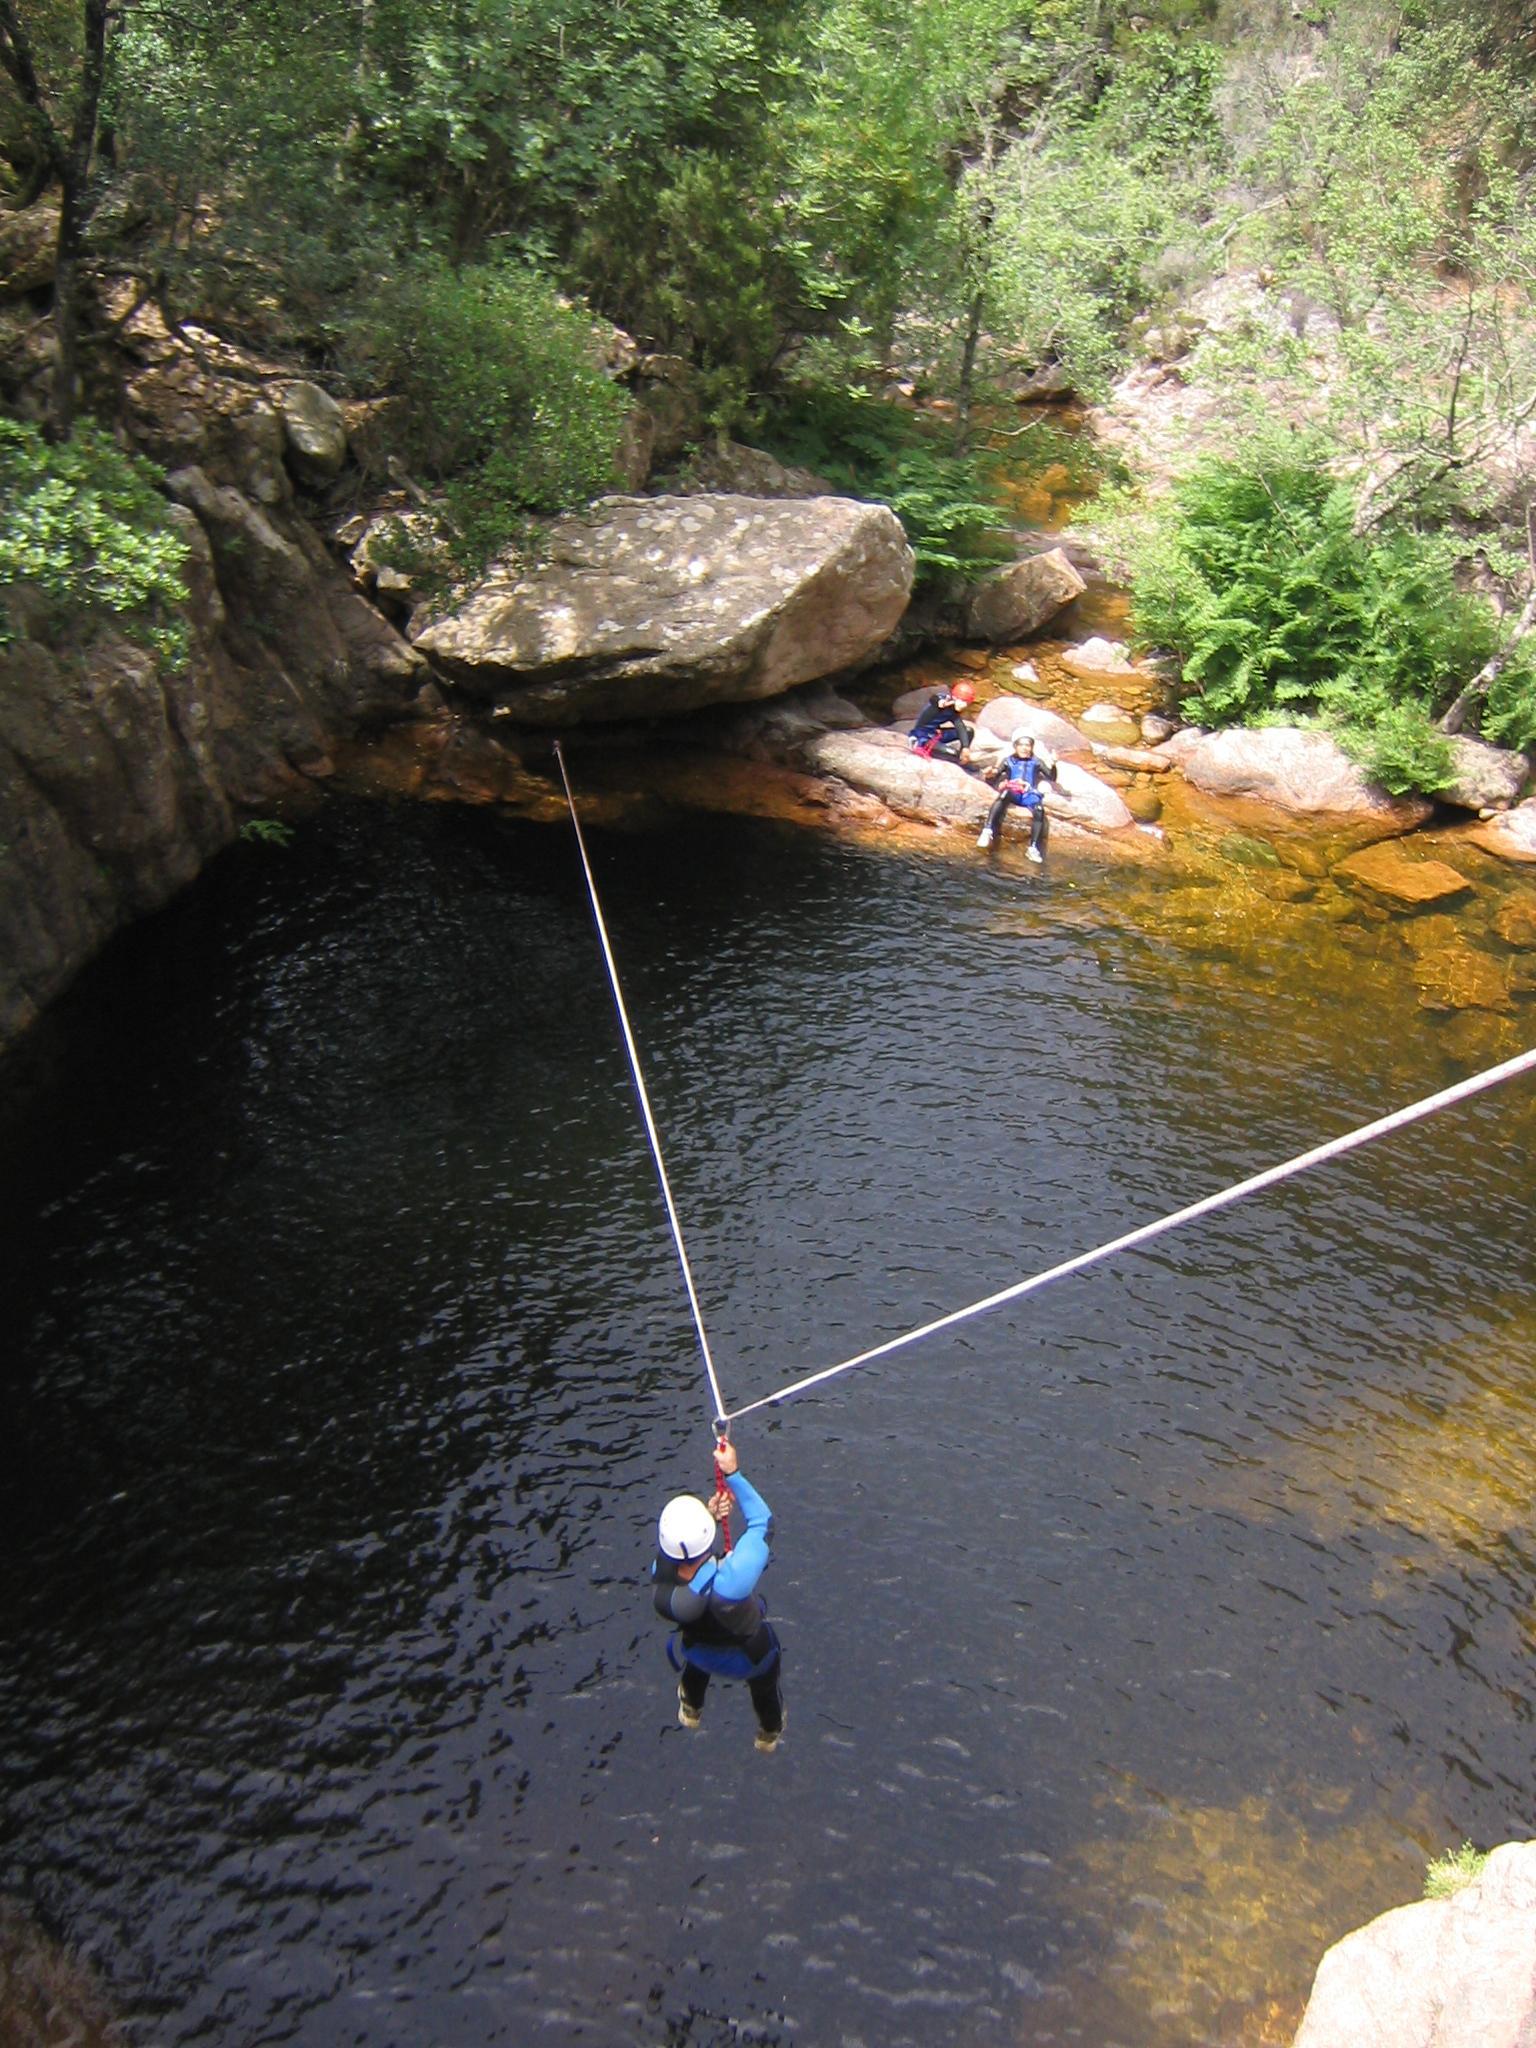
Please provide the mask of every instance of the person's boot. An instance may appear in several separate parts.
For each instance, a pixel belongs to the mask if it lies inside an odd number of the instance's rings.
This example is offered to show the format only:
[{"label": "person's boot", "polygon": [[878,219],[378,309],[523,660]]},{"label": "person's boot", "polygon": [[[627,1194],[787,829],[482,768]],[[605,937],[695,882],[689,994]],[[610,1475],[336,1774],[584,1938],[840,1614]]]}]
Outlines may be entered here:
[{"label": "person's boot", "polygon": [[688,1699],[681,1683],[678,1685],[678,1722],[684,1729],[695,1730],[700,1726],[702,1709],[693,1705]]},{"label": "person's boot", "polygon": [[787,1720],[787,1711],[781,1714],[779,1728],[772,1730],[767,1730],[760,1725],[754,1739],[754,1746],[758,1753],[771,1754],[775,1751],[782,1737]]}]

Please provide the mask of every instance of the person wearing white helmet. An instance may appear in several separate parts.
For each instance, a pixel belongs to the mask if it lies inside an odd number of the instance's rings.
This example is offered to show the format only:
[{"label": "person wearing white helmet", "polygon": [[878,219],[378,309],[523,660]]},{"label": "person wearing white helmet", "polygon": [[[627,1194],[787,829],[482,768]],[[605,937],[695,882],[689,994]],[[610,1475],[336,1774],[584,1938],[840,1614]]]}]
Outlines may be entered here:
[{"label": "person wearing white helmet", "polygon": [[968,767],[974,730],[960,715],[960,709],[969,707],[975,700],[975,689],[968,683],[962,682],[933,694],[914,722],[909,735],[909,747],[925,758],[937,758]]},{"label": "person wearing white helmet", "polygon": [[[781,1647],[756,1586],[771,1560],[772,1515],[768,1505],[738,1470],[736,1449],[722,1436],[712,1449],[723,1483],[709,1504],[691,1495],[676,1496],[663,1507],[657,1526],[658,1554],[652,1568],[655,1610],[678,1627],[668,1643],[668,1658],[679,1673],[678,1718],[684,1728],[697,1729],[712,1675],[746,1680],[758,1724],[754,1747],[769,1754],[777,1747],[786,1722],[780,1682]],[[728,1522],[732,1505],[741,1508],[747,1526],[728,1553],[718,1551],[719,1523]]]},{"label": "person wearing white helmet", "polygon": [[1045,784],[1056,784],[1057,766],[1036,756],[1034,736],[1023,730],[1014,734],[1009,756],[986,778],[1000,789],[976,842],[982,850],[991,847],[1011,805],[1026,809],[1031,833],[1025,856],[1034,863],[1041,863],[1047,827],[1044,793]]}]

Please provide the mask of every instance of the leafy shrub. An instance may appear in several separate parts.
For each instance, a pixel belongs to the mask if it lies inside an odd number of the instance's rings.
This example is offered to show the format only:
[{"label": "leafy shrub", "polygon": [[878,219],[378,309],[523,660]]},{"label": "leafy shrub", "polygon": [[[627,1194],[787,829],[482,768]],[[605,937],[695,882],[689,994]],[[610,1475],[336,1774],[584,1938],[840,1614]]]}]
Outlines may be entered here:
[{"label": "leafy shrub", "polygon": [[1536,672],[1531,654],[1523,649],[1524,659],[1513,660],[1495,680],[1489,689],[1481,721],[1482,736],[1489,740],[1513,748],[1526,749],[1536,747]]},{"label": "leafy shrub", "polygon": [[1451,780],[1449,751],[1430,720],[1486,658],[1496,638],[1491,607],[1457,589],[1452,545],[1407,531],[1356,534],[1352,492],[1331,475],[1319,449],[1295,441],[1259,443],[1247,455],[1204,460],[1165,501],[1145,506],[1124,493],[1107,493],[1095,521],[1132,578],[1132,628],[1141,643],[1170,649],[1182,660],[1185,711],[1214,727],[1278,716],[1327,723],[1389,788],[1435,790]]},{"label": "leafy shrub", "polygon": [[[105,432],[91,422],[82,423],[70,442],[55,447],[33,426],[0,417],[0,593],[22,585],[39,594],[50,631],[97,624],[110,614],[120,630],[174,664],[186,656],[186,626],[180,610],[188,596],[183,570],[190,550],[175,528],[152,466],[118,448]],[[0,643],[14,637],[20,625],[15,605],[0,597]]]},{"label": "leafy shrub", "polygon": [[992,464],[986,456],[957,454],[941,445],[922,423],[881,401],[852,389],[816,386],[800,390],[789,405],[770,419],[764,438],[770,450],[786,462],[805,466],[859,497],[887,504],[901,519],[916,557],[919,581],[950,573],[974,579],[997,565],[1001,555],[999,539],[1009,522],[987,495]]},{"label": "leafy shrub", "polygon": [[1346,716],[1337,723],[1337,738],[1373,781],[1396,796],[1416,792],[1432,794],[1449,786],[1456,779],[1451,745],[1423,707],[1412,703],[1382,703],[1373,715],[1357,695]]},{"label": "leafy shrub", "polygon": [[362,353],[370,376],[402,393],[409,405],[408,454],[425,476],[444,486],[449,512],[473,567],[515,535],[526,514],[566,510],[611,487],[628,401],[602,371],[591,317],[561,297],[545,277],[524,265],[474,266],[457,270],[432,258],[393,280],[364,314]]}]

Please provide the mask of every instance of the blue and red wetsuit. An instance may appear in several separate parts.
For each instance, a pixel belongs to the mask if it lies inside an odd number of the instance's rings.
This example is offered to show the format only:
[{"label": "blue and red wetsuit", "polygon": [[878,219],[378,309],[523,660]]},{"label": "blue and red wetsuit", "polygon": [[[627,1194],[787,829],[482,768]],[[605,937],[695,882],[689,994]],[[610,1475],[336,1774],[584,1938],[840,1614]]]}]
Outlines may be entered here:
[{"label": "blue and red wetsuit", "polygon": [[747,1524],[728,1554],[710,1556],[687,1581],[679,1578],[679,1561],[659,1554],[652,1567],[657,1613],[679,1626],[668,1642],[668,1657],[680,1674],[682,1695],[696,1711],[701,1708],[712,1675],[746,1680],[761,1729],[770,1734],[783,1726],[783,1712],[779,1681],[781,1649],[757,1586],[771,1559],[772,1510],[739,1471],[725,1481]]}]

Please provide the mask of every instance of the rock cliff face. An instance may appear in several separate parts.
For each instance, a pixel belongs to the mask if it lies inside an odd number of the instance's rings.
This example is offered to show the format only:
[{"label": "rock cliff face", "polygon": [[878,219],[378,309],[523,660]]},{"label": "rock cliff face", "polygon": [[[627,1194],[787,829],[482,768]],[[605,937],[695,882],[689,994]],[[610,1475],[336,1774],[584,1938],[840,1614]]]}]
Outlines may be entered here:
[{"label": "rock cliff face", "polygon": [[[907,605],[914,563],[899,523],[887,508],[824,495],[801,501],[718,491],[687,498],[618,498],[555,525],[538,567],[488,576],[458,609],[409,640],[368,598],[360,571],[322,538],[320,510],[389,468],[372,407],[342,408],[318,388],[196,329],[172,337],[150,311],[126,321],[115,400],[126,439],[163,467],[189,557],[191,658],[174,674],[127,638],[96,622],[66,646],[28,633],[26,593],[11,593],[21,636],[0,648],[0,1049],[17,1038],[115,930],[170,898],[248,821],[331,773],[333,749],[376,727],[414,718],[458,728],[445,696],[482,721],[496,712],[528,727],[675,714],[722,702],[754,702],[864,661],[886,640]],[[13,232],[0,248],[0,298],[31,278],[29,250]]]},{"label": "rock cliff face", "polygon": [[203,456],[172,474],[182,533],[191,546],[191,657],[180,673],[167,673],[142,649],[108,631],[74,649],[21,638],[0,650],[0,1045],[15,1039],[116,929],[169,899],[253,816],[329,769],[331,747],[358,728],[407,716],[428,672],[424,660],[361,598],[295,506],[284,463],[284,430],[274,407],[246,396],[243,412],[219,417],[216,431],[186,434],[185,451]]}]

